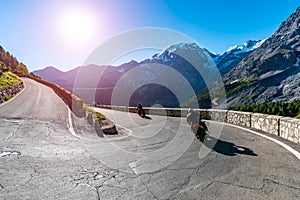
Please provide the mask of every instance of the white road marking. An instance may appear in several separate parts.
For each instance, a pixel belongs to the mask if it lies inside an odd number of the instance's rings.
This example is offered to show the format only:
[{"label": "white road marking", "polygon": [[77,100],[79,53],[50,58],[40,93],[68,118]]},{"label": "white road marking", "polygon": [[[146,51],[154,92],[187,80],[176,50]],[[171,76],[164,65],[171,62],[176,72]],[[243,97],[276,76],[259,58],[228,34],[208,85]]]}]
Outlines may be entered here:
[{"label": "white road marking", "polygon": [[138,161],[134,161],[128,164],[128,165],[137,176],[137,172],[136,167]]},{"label": "white road marking", "polygon": [[[247,131],[262,137],[271,141],[281,146],[290,152],[300,160],[300,153],[291,147],[284,143],[278,140],[268,136],[252,130],[246,128],[231,124],[225,123],[224,123],[225,125],[233,127],[244,130],[245,131]],[[222,122],[218,122],[216,123],[220,123]]]},{"label": "white road marking", "polygon": [[79,139],[81,139],[81,137],[77,134],[76,133],[74,129],[72,121],[71,112],[70,108],[68,106],[68,119],[67,123],[69,131],[73,136]]}]

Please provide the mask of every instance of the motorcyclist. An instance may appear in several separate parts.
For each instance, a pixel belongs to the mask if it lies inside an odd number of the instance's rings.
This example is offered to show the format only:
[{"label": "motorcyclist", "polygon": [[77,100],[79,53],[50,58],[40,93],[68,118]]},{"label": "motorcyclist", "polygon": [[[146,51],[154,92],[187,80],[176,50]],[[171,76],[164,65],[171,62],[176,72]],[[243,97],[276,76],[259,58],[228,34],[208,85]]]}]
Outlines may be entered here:
[{"label": "motorcyclist", "polygon": [[188,111],[187,117],[187,121],[191,126],[192,131],[193,131],[197,138],[198,138],[203,141],[206,134],[206,131],[208,131],[208,129],[205,123],[201,118],[201,115],[199,113],[195,112],[193,108],[189,108]]},{"label": "motorcyclist", "polygon": [[145,110],[143,108],[141,103],[139,103],[136,108],[136,109],[138,113],[138,115],[143,116],[141,117],[145,117]]}]

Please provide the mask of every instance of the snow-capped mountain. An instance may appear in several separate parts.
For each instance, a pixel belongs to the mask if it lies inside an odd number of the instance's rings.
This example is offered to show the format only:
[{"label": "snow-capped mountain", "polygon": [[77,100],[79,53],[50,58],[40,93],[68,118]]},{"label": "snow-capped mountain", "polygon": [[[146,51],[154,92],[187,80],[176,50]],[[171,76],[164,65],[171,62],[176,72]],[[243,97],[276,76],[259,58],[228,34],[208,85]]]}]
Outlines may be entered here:
[{"label": "snow-capped mountain", "polygon": [[[34,73],[41,76],[42,78],[56,83],[70,90],[81,88],[84,92],[80,94],[81,91],[74,91],[78,94],[89,104],[94,100],[86,92],[93,86],[95,95],[91,96],[100,104],[112,104],[113,91],[117,88],[118,90],[117,96],[119,100],[116,104],[131,105],[133,106],[140,102],[147,106],[158,104],[167,107],[175,107],[189,98],[190,94],[187,94],[183,85],[187,82],[195,93],[198,94],[198,98],[201,107],[208,108],[211,106],[211,99],[206,86],[215,81],[213,76],[214,72],[214,66],[217,66],[222,76],[226,91],[228,105],[239,105],[249,103],[260,103],[274,101],[288,101],[299,99],[300,92],[300,6],[296,12],[289,17],[270,38],[266,40],[256,41],[250,40],[241,45],[237,45],[230,47],[227,51],[222,54],[215,54],[204,48],[200,48],[196,43],[182,43],[169,46],[161,52],[141,62],[132,61],[116,67],[110,66],[89,66],[77,68],[68,72],[60,72],[52,68],[48,68]],[[130,100],[125,97],[130,93]],[[214,91],[218,91],[217,87]]]},{"label": "snow-capped mountain", "polygon": [[221,55],[216,55],[213,59],[221,72],[221,74],[225,74],[238,64],[241,60],[247,56],[253,51],[261,46],[265,40],[253,41],[255,40],[248,40],[242,45],[235,45],[228,48],[226,52],[225,52]]},{"label": "snow-capped mountain", "polygon": [[296,11],[296,12],[289,16],[287,20],[282,23],[277,31],[257,48],[239,62],[234,68],[224,75],[224,82],[233,83],[233,84],[226,86],[232,90],[229,96],[229,104],[236,105],[251,103],[259,103],[275,101],[283,101],[288,102],[299,98],[300,92],[299,88],[300,84],[300,70],[299,66],[300,54],[300,6]]},{"label": "snow-capped mountain", "polygon": [[166,63],[174,58],[174,55],[179,55],[182,57],[187,57],[189,53],[193,52],[194,56],[204,56],[203,53],[205,52],[203,48],[201,48],[195,43],[178,43],[180,44],[175,44],[168,47],[164,50],[157,54],[153,55],[151,61],[158,61]]},{"label": "snow-capped mountain", "polygon": [[256,49],[262,45],[265,40],[256,41],[250,40],[246,41],[243,45],[236,45],[229,47],[225,53],[229,53],[238,54],[248,52],[250,52]]},{"label": "snow-capped mountain", "polygon": [[[77,72],[70,75],[68,72],[61,72],[50,67],[32,73],[40,76],[44,79],[58,84],[67,89],[72,90],[79,95],[88,103],[95,101],[101,104],[108,104],[112,103],[117,104],[124,105],[128,104],[126,96],[134,88],[129,104],[134,105],[142,101],[145,106],[157,104],[169,107],[175,107],[184,101],[186,101],[200,90],[205,87],[207,83],[215,81],[214,71],[216,71],[214,62],[210,58],[206,49],[200,48],[196,43],[179,43],[181,44],[171,45],[161,52],[139,63],[132,61],[116,67],[112,66],[88,66],[76,68],[70,72]],[[86,92],[92,87],[97,88],[95,92],[95,99],[91,96],[85,95],[82,91]],[[113,91],[118,93],[118,99],[112,99]],[[190,90],[186,91],[186,85],[190,86]],[[205,76],[206,81],[205,83],[202,77]],[[75,88],[70,88],[71,84]],[[173,80],[176,76],[176,81]]]}]

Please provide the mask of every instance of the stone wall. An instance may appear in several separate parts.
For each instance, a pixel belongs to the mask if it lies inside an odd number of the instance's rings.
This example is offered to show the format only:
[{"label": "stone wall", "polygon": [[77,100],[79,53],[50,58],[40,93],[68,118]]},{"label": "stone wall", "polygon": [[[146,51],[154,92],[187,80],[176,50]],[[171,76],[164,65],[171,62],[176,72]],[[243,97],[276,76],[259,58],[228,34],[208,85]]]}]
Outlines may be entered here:
[{"label": "stone wall", "polygon": [[256,129],[259,130],[276,135],[279,135],[279,130],[280,118],[282,118],[281,116],[277,116],[264,114],[253,113],[251,116],[251,127]]},{"label": "stone wall", "polygon": [[9,86],[5,88],[0,88],[0,103],[2,103],[7,100],[14,96],[15,95],[19,92],[24,88],[24,86],[23,82],[19,82],[21,83],[17,83]]},{"label": "stone wall", "polygon": [[[286,118],[281,116],[277,116],[271,115],[254,113],[248,112],[230,111],[226,110],[204,109],[195,109],[196,112],[200,113],[201,117],[204,119],[229,123],[241,126],[249,127],[272,134],[276,135],[289,140],[295,143],[300,144],[300,120],[291,118]],[[181,108],[159,108],[145,107],[146,113],[152,115],[160,115],[176,117],[185,117],[187,113],[187,109]],[[96,106],[102,108],[123,111],[136,112],[135,107],[110,106]]]},{"label": "stone wall", "polygon": [[247,127],[251,127],[251,117],[252,113],[248,112],[231,111],[228,111],[227,114],[227,123],[229,123],[233,124]]},{"label": "stone wall", "polygon": [[280,119],[280,127],[279,136],[285,139],[292,141],[292,142],[300,144],[300,120],[299,120],[292,118],[285,117]]},{"label": "stone wall", "polygon": [[227,118],[227,110],[220,110],[208,109],[207,112],[207,119],[215,121],[226,122]]}]

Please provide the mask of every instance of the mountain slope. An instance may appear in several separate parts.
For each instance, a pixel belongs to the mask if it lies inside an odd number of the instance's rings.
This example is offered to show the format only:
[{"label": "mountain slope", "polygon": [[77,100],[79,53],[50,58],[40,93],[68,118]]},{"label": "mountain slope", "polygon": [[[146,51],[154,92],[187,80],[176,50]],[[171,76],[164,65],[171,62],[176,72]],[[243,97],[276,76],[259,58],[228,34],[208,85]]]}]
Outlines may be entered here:
[{"label": "mountain slope", "polygon": [[[68,72],[62,72],[49,67],[32,73],[39,76],[48,81],[56,83],[69,90],[79,95],[88,103],[95,101],[101,104],[108,104],[135,105],[141,101],[146,106],[157,104],[169,107],[176,107],[180,104],[179,101],[185,101],[200,90],[205,87],[205,83],[200,73],[197,69],[201,69],[201,73],[206,75],[206,82],[212,82],[215,77],[211,76],[215,70],[213,61],[208,56],[206,50],[199,47],[194,43],[183,43],[172,45],[168,47],[160,53],[139,63],[132,61],[116,67],[112,66],[99,66],[93,65],[77,68]],[[118,90],[118,98],[112,99],[114,91]],[[191,90],[186,91],[186,84],[190,85]],[[174,83],[172,73],[175,76],[179,75]],[[131,90],[131,96],[129,100],[126,96]]]},{"label": "mountain slope", "polygon": [[50,66],[43,69],[32,72],[34,75],[38,76],[47,81],[55,83],[61,86],[70,91],[73,89],[74,81],[76,77],[76,75],[79,69],[78,67],[69,71],[65,72],[63,72],[55,68],[55,67]]},{"label": "mountain slope", "polygon": [[298,8],[296,12],[289,17],[286,21],[282,23],[278,30],[258,48],[248,56],[239,63],[229,74],[225,76],[225,79],[245,79],[251,75],[255,78],[258,78],[262,75],[270,71],[281,70],[291,67],[295,65],[297,61],[297,56],[299,59],[300,45],[300,8]]},{"label": "mountain slope", "polygon": [[[116,67],[110,66],[92,66],[80,67],[68,72],[60,72],[49,68],[45,74],[38,73],[42,78],[56,83],[67,89],[72,90],[81,95],[88,103],[94,100],[99,103],[104,104],[111,104],[114,89],[118,88],[122,88],[117,95],[120,101],[114,103],[126,105],[134,105],[141,101],[145,105],[150,106],[154,104],[158,104],[169,107],[175,107],[182,103],[182,99],[178,100],[178,95],[172,91],[172,84],[181,90],[179,96],[184,96],[186,101],[191,95],[184,92],[185,88],[181,86],[186,82],[190,85],[193,91],[197,94],[200,106],[204,108],[211,108],[211,101],[209,92],[206,86],[212,84],[214,71],[212,66],[217,66],[222,75],[226,91],[228,106],[233,106],[245,104],[261,103],[275,101],[281,101],[288,102],[299,98],[300,92],[300,6],[288,19],[281,24],[279,28],[271,37],[266,40],[258,41],[248,41],[242,45],[236,45],[229,48],[226,52],[221,55],[212,53],[205,49],[199,47],[193,43],[184,43],[172,45],[161,52],[139,63],[132,61]],[[173,83],[168,87],[164,87],[161,83],[167,80]],[[180,82],[177,76],[170,77],[170,73],[179,73],[182,79]],[[126,99],[126,93],[130,93],[131,99]],[[217,94],[219,88],[213,88]],[[167,66],[169,70],[165,70],[163,66]],[[135,88],[131,91],[130,85]],[[144,84],[148,82],[153,82],[150,84]],[[194,68],[200,69],[200,72]],[[95,93],[91,95],[87,93]],[[209,79],[204,81],[204,78]]]},{"label": "mountain slope", "polygon": [[[300,74],[299,59],[300,61],[300,6],[288,19],[281,24],[278,30],[259,47],[256,49],[246,57],[230,71],[224,75],[224,82],[229,89],[227,92],[229,105],[237,105],[249,103],[260,103],[274,101],[291,101],[299,98]],[[248,83],[240,90],[235,89],[244,83]]]},{"label": "mountain slope", "polygon": [[229,48],[228,49],[226,52],[213,58],[216,64],[222,75],[226,74],[228,72],[234,68],[239,62],[247,56],[253,51],[258,48],[263,44],[265,40],[254,41],[252,40],[248,40],[242,45],[235,45]]},{"label": "mountain slope", "polygon": [[2,72],[5,72],[10,71],[19,76],[23,76],[28,75],[28,70],[26,66],[21,62],[20,62],[12,55],[7,51],[6,52],[2,46],[0,46],[0,76]]}]

